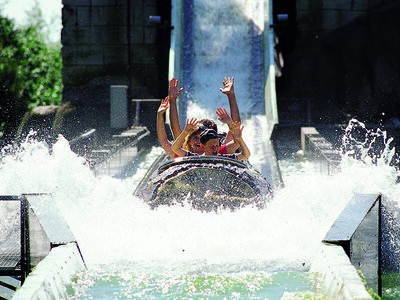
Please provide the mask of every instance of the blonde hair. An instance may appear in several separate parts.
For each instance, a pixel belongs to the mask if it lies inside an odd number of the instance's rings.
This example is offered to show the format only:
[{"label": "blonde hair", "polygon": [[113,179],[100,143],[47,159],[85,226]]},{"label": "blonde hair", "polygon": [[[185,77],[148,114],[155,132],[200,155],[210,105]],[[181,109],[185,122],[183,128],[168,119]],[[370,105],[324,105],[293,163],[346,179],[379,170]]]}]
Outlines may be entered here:
[{"label": "blonde hair", "polygon": [[190,152],[193,152],[193,150],[190,144],[190,142],[194,136],[203,131],[204,130],[199,128],[187,136],[186,137],[183,145],[183,149],[184,149]]}]

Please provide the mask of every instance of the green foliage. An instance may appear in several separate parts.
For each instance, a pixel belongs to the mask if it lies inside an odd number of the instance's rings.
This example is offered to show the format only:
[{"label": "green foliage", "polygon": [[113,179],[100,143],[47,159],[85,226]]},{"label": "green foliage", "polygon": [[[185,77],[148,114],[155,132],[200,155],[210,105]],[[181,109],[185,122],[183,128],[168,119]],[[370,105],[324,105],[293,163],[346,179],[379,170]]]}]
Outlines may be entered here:
[{"label": "green foliage", "polygon": [[385,299],[391,299],[395,300],[396,299],[400,299],[400,274],[398,273],[383,273],[382,276],[382,298]]},{"label": "green foliage", "polygon": [[2,16],[0,10],[0,123],[6,135],[12,136],[19,124],[25,112],[37,106],[46,105],[57,105],[61,102],[62,92],[62,79],[61,74],[62,62],[60,46],[49,48],[44,39],[42,31],[43,21],[40,14],[30,26],[21,29],[17,29],[12,21]]},{"label": "green foliage", "polygon": [[362,272],[360,271],[362,270],[357,269],[357,273],[358,273],[366,288],[369,293],[373,298],[375,300],[381,300],[381,297],[373,291],[373,289],[368,287],[367,281],[366,280]]}]

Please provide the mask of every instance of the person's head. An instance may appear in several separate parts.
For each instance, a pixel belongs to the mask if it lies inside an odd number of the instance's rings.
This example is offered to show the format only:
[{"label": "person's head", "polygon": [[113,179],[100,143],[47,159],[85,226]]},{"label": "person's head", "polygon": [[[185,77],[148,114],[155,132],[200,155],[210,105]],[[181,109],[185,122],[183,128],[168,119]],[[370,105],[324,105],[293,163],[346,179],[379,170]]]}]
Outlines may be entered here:
[{"label": "person's head", "polygon": [[212,129],[218,132],[218,128],[216,123],[213,120],[209,119],[203,119],[199,121],[199,126],[202,127],[203,131],[205,129]]},{"label": "person's head", "polygon": [[183,148],[193,153],[199,154],[200,155],[204,154],[204,147],[201,146],[200,137],[200,135],[204,130],[209,129],[213,129],[217,132],[217,125],[213,120],[209,119],[203,119],[199,121],[198,125],[198,129],[187,136],[183,145]]},{"label": "person's head", "polygon": [[205,129],[200,135],[200,139],[201,145],[204,150],[204,154],[207,155],[214,155],[214,156],[218,155],[220,145],[218,133],[213,129]]},{"label": "person's head", "polygon": [[204,153],[204,149],[201,147],[200,138],[200,134],[202,133],[203,129],[200,128],[198,129],[187,136],[183,145],[183,148],[190,152],[195,153],[201,155]]}]

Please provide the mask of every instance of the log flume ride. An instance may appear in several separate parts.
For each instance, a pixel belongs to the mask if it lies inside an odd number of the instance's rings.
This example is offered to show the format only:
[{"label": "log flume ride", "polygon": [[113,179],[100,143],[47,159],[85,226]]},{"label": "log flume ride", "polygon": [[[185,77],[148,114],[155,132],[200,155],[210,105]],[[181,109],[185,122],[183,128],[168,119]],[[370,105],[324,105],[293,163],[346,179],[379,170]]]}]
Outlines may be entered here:
[{"label": "log flume ride", "polygon": [[221,156],[196,156],[192,157],[184,157],[168,161],[162,158],[155,162],[156,165],[151,168],[136,189],[135,195],[141,198],[149,204],[153,209],[161,205],[175,205],[179,204],[190,203],[193,208],[205,211],[209,211],[221,209],[229,209],[234,210],[248,205],[252,205],[263,209],[273,196],[273,192],[270,185],[260,172],[243,162],[233,159]]}]

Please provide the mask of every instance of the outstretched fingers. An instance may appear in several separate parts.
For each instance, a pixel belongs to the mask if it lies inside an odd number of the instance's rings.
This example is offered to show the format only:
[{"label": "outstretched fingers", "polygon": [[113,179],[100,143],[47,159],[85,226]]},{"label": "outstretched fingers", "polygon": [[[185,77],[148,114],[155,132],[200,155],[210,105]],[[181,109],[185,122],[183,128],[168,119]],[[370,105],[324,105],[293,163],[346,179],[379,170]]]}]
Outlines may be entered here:
[{"label": "outstretched fingers", "polygon": [[197,125],[199,121],[195,118],[190,118],[192,119],[187,119],[186,123],[185,130],[190,133],[196,130],[197,129]]},{"label": "outstretched fingers", "polygon": [[168,106],[169,102],[169,97],[168,96],[166,97],[165,98],[160,101],[162,101],[161,104],[165,106]]},{"label": "outstretched fingers", "polygon": [[240,121],[235,121],[234,123],[233,121],[233,126],[236,128],[240,129],[242,131],[244,127],[244,126],[243,124],[242,126]]},{"label": "outstretched fingers", "polygon": [[229,94],[233,93],[234,77],[225,77],[222,83],[224,87],[225,88],[220,88],[220,91],[225,94]]},{"label": "outstretched fingers", "polygon": [[179,82],[176,78],[172,78],[170,81],[169,86],[169,93],[172,98],[176,98],[180,96],[180,95],[184,89],[183,87],[179,89],[178,86],[179,86]]},{"label": "outstretched fingers", "polygon": [[244,128],[243,124],[241,127],[241,122],[237,121],[232,123],[232,129],[234,136],[238,138],[242,137],[242,133]]},{"label": "outstretched fingers", "polygon": [[187,123],[191,124],[196,125],[198,122],[196,118],[190,118],[192,119],[187,119]]},{"label": "outstretched fingers", "polygon": [[216,112],[219,117],[223,117],[224,115],[228,115],[228,114],[225,108],[218,108]]},{"label": "outstretched fingers", "polygon": [[160,106],[158,110],[159,113],[163,113],[164,112],[168,109],[169,105],[169,97],[165,97],[165,98],[161,100],[161,102]]},{"label": "outstretched fingers", "polygon": [[225,77],[223,81],[223,84],[224,86],[233,84],[234,82],[234,77]]},{"label": "outstretched fingers", "polygon": [[224,123],[227,123],[231,121],[232,120],[230,116],[226,110],[225,108],[218,108],[216,112],[216,114],[217,114],[219,118],[217,119]]}]

